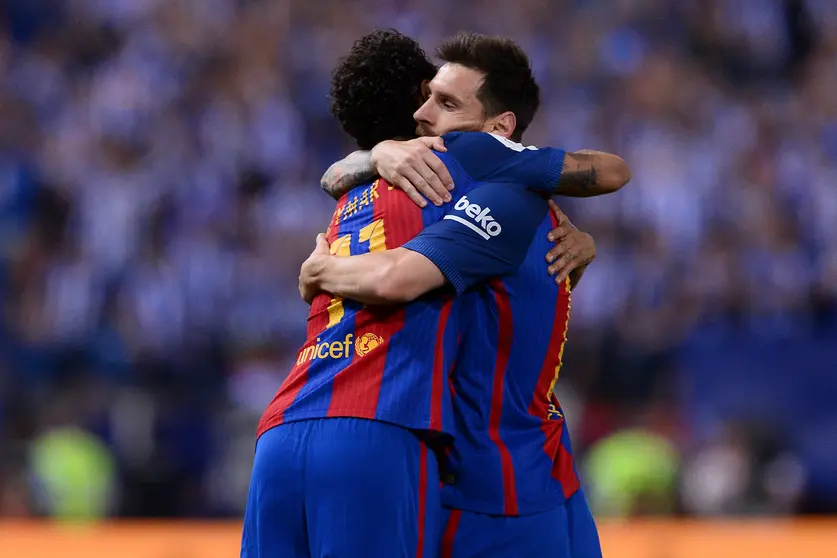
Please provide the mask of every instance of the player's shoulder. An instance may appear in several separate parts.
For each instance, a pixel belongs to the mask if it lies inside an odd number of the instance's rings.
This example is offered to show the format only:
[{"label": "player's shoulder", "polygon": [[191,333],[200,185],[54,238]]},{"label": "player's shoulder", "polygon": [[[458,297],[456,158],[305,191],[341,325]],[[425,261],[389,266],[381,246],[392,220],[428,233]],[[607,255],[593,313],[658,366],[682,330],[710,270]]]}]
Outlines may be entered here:
[{"label": "player's shoulder", "polygon": [[487,132],[473,131],[458,131],[454,132],[450,132],[442,136],[446,146],[457,145],[465,145],[463,144],[520,152],[526,150],[538,150],[538,147],[526,145],[519,143],[497,134]]},{"label": "player's shoulder", "polygon": [[531,157],[537,153],[537,148],[528,147],[498,135],[484,132],[453,132],[443,137],[447,151],[447,155],[455,159],[470,176],[478,181],[496,177],[497,173],[506,168],[513,161],[531,162]]}]

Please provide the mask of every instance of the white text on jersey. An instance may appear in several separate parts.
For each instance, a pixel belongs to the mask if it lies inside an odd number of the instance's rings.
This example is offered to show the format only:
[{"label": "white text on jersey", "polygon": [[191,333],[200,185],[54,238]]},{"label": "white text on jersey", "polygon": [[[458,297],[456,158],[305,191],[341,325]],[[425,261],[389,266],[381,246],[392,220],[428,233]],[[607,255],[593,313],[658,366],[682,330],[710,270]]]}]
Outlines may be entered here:
[{"label": "white text on jersey", "polygon": [[487,240],[491,237],[495,237],[502,232],[502,227],[490,214],[490,208],[470,203],[465,195],[456,202],[454,207],[454,211],[462,211],[470,220],[457,215],[451,214],[446,215],[444,219],[456,221],[466,226]]}]

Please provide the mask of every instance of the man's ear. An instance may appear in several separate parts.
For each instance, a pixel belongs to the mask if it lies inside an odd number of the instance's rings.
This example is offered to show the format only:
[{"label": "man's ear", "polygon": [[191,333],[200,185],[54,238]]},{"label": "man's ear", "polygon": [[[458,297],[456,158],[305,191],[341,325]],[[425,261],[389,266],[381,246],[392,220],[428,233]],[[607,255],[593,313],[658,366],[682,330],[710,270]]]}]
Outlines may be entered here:
[{"label": "man's ear", "polygon": [[506,138],[509,138],[513,135],[516,128],[516,117],[514,113],[510,111],[507,111],[487,120],[488,127],[488,131]]}]

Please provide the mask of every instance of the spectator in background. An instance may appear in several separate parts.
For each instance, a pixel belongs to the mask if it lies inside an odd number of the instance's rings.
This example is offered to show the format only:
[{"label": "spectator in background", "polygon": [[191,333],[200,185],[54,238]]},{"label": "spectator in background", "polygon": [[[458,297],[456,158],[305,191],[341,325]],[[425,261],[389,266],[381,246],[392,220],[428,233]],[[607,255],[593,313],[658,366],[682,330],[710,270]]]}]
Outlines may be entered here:
[{"label": "spectator in background", "polygon": [[590,487],[590,503],[594,513],[603,516],[630,517],[638,515],[657,515],[670,514],[676,511],[677,501],[675,489],[680,461],[679,451],[672,439],[671,422],[665,407],[657,406],[647,410],[626,409],[625,417],[637,416],[637,419],[623,418],[625,426],[597,441],[590,447],[584,465],[585,481]]}]

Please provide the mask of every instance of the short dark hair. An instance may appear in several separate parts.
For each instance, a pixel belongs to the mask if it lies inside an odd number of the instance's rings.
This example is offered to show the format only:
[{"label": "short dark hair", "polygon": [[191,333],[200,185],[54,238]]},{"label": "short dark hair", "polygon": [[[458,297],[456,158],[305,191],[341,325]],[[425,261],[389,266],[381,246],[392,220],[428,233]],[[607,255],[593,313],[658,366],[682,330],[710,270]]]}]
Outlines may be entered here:
[{"label": "short dark hair", "polygon": [[332,114],[337,118],[345,132],[354,138],[361,149],[370,149],[382,141],[397,138],[413,138],[416,134],[416,123],[413,117],[421,102],[421,88],[424,81],[434,79],[437,69],[416,41],[394,30],[378,30],[367,35],[355,42],[349,54],[339,62],[332,75],[330,95],[330,106]]},{"label": "short dark hair", "polygon": [[478,93],[478,98],[482,103],[487,116],[495,116],[509,110],[515,114],[517,124],[511,139],[520,141],[524,132],[530,125],[539,107],[540,101],[540,91],[532,71],[530,61],[523,49],[511,39],[467,32],[462,32],[444,41],[437,51],[439,58],[448,63],[458,64],[483,73],[485,77]]}]

